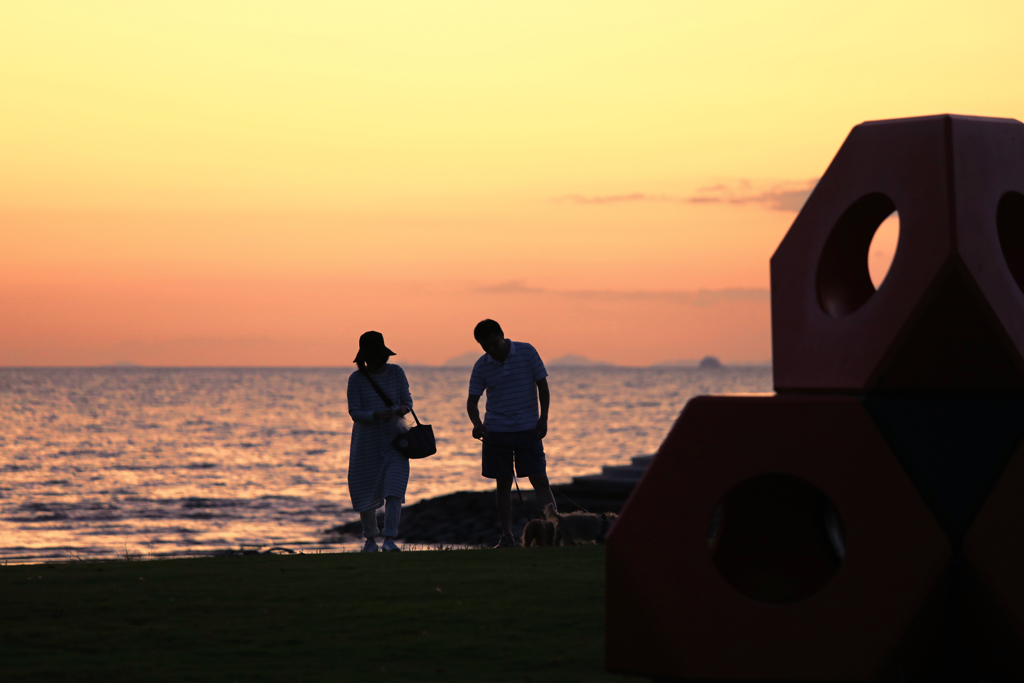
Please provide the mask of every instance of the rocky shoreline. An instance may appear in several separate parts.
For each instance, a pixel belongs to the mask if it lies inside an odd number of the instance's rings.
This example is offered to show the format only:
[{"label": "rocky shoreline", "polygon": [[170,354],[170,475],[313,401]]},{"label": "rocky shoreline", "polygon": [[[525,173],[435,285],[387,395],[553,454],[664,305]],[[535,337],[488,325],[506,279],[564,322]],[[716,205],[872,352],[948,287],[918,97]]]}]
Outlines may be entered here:
[{"label": "rocky shoreline", "polygon": [[[431,545],[493,545],[501,534],[492,491],[477,492],[463,491],[421,501],[403,508],[398,539],[405,543]],[[561,513],[582,509],[595,513],[620,511],[654,456],[638,456],[628,466],[604,466],[602,473],[574,478],[572,483],[552,486]],[[512,495],[513,532],[518,538],[527,522],[543,515],[527,482],[522,503],[513,488]],[[321,542],[330,544],[361,539],[361,525],[359,520],[324,530]],[[378,513],[378,524],[383,525],[383,511]]]}]

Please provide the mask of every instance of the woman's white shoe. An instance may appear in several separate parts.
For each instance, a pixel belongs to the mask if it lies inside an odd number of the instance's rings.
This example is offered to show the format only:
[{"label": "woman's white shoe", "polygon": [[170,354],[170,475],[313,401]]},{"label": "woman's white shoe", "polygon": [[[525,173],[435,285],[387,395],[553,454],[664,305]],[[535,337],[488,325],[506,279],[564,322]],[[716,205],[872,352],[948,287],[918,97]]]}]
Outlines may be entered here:
[{"label": "woman's white shoe", "polygon": [[401,550],[395,543],[392,538],[386,538],[383,543],[383,552],[400,552]]}]

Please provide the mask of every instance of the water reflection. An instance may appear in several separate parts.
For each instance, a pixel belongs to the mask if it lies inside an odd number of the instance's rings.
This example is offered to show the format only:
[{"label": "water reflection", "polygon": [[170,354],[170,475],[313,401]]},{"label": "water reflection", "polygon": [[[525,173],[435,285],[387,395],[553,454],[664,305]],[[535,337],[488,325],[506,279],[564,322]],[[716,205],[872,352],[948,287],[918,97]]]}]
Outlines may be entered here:
[{"label": "water reflection", "polygon": [[[283,545],[315,547],[318,530],[357,517],[347,507],[347,452],[351,425],[344,398],[349,369],[6,369],[0,370],[0,559],[113,556],[135,551],[147,554],[183,554],[243,546]],[[711,370],[679,369],[553,368],[551,417],[546,445],[552,482],[562,482],[656,449],[687,399],[696,393],[770,390],[771,378],[767,368]],[[420,419],[433,425],[438,438],[438,455],[414,463],[406,503],[454,491],[488,489],[491,484],[479,476],[479,444],[472,439],[465,410],[469,370],[407,367]]]}]

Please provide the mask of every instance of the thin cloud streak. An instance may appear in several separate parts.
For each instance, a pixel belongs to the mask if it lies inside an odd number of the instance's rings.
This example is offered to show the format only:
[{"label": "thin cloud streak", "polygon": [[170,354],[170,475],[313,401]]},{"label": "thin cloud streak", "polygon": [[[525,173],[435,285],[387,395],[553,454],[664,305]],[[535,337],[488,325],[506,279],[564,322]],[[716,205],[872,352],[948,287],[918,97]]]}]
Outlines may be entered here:
[{"label": "thin cloud streak", "polygon": [[630,193],[606,195],[593,195],[571,194],[555,198],[555,201],[584,205],[603,205],[633,203],[713,204],[730,204],[735,205],[758,204],[769,210],[784,211],[799,211],[816,184],[818,179],[806,181],[790,181],[779,183],[757,193],[749,181],[741,180],[733,186],[722,184],[699,188],[696,194],[684,196],[640,193]]},{"label": "thin cloud streak", "polygon": [[517,280],[472,289],[476,293],[495,295],[524,295],[549,296],[600,301],[658,301],[680,305],[699,306],[708,306],[726,302],[749,301],[768,301],[770,297],[769,289],[760,288],[731,288],[716,290],[669,290],[647,291],[585,290],[558,290],[527,285],[525,281]]}]

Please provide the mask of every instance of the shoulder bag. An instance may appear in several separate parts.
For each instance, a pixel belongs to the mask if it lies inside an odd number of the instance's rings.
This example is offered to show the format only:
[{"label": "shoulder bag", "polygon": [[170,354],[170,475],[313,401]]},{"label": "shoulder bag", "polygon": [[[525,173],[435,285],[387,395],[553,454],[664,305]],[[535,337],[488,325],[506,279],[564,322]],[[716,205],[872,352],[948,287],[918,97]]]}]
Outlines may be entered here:
[{"label": "shoulder bag", "polygon": [[[431,424],[421,424],[411,406],[409,410],[417,424],[406,432],[398,434],[391,443],[400,454],[410,459],[418,459],[427,457],[436,453],[436,444]],[[364,374],[387,407],[391,408],[394,404],[372,377],[368,371],[362,370]]]}]

